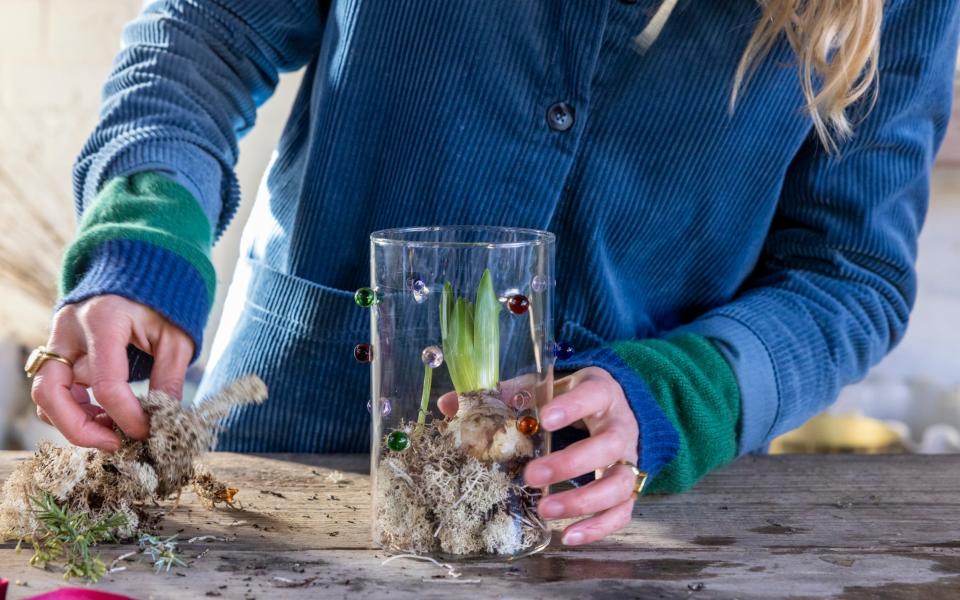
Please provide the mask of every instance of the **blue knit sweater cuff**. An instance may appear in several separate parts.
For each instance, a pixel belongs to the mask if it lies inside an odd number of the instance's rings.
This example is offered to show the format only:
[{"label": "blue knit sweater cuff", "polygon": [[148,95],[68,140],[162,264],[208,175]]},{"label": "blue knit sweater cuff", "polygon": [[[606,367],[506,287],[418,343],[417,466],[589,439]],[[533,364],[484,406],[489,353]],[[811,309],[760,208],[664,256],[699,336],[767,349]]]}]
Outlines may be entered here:
[{"label": "blue knit sweater cuff", "polygon": [[557,360],[556,370],[571,371],[593,366],[606,370],[619,383],[638,422],[640,433],[638,448],[641,469],[647,472],[651,479],[676,457],[680,446],[679,434],[660,406],[643,379],[609,348],[602,347],[578,353],[568,360]]},{"label": "blue knit sweater cuff", "polygon": [[[211,308],[208,293],[201,275],[189,262],[172,252],[151,244],[134,240],[116,239],[103,242],[94,250],[81,280],[60,302],[60,306],[77,303],[98,295],[117,295],[150,307],[186,332],[194,342],[194,352],[192,360],[196,360],[202,348],[203,332]],[[133,352],[131,356],[131,380],[148,378],[152,362],[149,357]]]}]

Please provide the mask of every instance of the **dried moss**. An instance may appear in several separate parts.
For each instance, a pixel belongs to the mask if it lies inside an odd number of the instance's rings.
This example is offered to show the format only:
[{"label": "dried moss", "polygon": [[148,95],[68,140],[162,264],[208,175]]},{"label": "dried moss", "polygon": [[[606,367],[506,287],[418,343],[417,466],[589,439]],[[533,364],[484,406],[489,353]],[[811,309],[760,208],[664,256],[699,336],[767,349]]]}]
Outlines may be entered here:
[{"label": "dried moss", "polygon": [[235,406],[262,402],[266,397],[267,389],[259,378],[249,376],[231,383],[213,398],[199,407],[183,409],[179,400],[162,392],[154,391],[138,398],[150,419],[150,438],[143,441],[127,438],[121,434],[121,448],[115,453],[76,447],[61,448],[48,444],[41,445],[33,457],[19,464],[4,485],[0,513],[0,538],[29,539],[39,528],[30,500],[47,492],[69,510],[86,513],[92,520],[119,512],[127,517],[127,523],[113,534],[120,539],[131,538],[151,516],[145,502],[165,499],[190,483],[194,474],[194,463],[215,441],[219,421]]},{"label": "dried moss", "polygon": [[[375,539],[378,543],[392,550],[422,554],[439,553],[464,557],[483,553],[514,555],[531,549],[543,540],[544,530],[534,511],[539,492],[522,485],[522,469],[532,455],[533,446],[528,438],[526,445],[531,454],[503,462],[481,460],[459,445],[459,437],[450,430],[452,423],[433,421],[413,436],[411,447],[401,452],[387,451],[382,457],[377,470]],[[503,429],[500,423],[487,429],[498,431]]]},{"label": "dried moss", "polygon": [[206,508],[211,509],[222,503],[234,508],[234,497],[237,493],[239,489],[233,487],[229,487],[218,479],[215,475],[202,465],[196,465],[192,480],[193,489],[200,501]]}]

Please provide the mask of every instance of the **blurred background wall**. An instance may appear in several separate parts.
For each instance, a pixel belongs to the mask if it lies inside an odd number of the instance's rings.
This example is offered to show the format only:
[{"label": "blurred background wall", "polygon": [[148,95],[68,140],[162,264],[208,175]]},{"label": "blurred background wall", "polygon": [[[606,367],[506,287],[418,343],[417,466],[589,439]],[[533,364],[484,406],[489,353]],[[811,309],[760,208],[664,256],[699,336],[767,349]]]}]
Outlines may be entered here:
[{"label": "blurred background wall", "polygon": [[[36,419],[21,368],[24,350],[45,342],[61,251],[74,228],[70,175],[72,162],[96,121],[101,87],[119,46],[120,30],[140,10],[141,0],[0,0],[0,295],[0,447],[31,447],[39,439],[57,437]],[[831,413],[862,413],[892,422],[911,450],[960,451],[960,281],[960,118],[955,118],[935,174],[931,209],[921,241],[919,267],[920,291],[909,332],[899,347],[862,383],[846,390]],[[244,198],[239,216],[213,252],[219,280],[217,304],[205,339],[211,342],[234,265],[241,228],[246,219],[261,176],[281,130],[300,78],[297,74],[284,76],[274,98],[259,112],[257,129],[242,141],[238,171]]]}]

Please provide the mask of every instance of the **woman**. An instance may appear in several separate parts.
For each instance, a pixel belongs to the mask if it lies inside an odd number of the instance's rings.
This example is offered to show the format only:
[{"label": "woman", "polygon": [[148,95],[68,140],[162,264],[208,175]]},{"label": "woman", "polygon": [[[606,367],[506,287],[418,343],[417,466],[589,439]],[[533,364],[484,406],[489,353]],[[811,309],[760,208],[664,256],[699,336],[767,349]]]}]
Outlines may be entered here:
[{"label": "woman", "polygon": [[[591,436],[528,465],[526,482],[540,487],[627,460],[651,474],[650,491],[686,490],[704,474],[803,422],[833,401],[841,386],[859,378],[902,337],[914,295],[916,239],[927,203],[929,170],[949,116],[958,19],[956,1],[805,0],[729,1],[451,2],[164,0],[154,3],[125,30],[125,46],[107,83],[101,120],[74,169],[80,233],[64,259],[63,295],[47,349],[65,359],[41,361],[33,392],[39,413],[78,445],[117,448],[112,422],[134,438],[148,435],[146,422],[126,379],[150,375],[151,387],[179,393],[188,363],[197,356],[216,283],[209,248],[231,220],[240,194],[233,174],[238,137],[253,127],[256,108],[272,94],[279,72],[307,66],[305,79],[244,235],[243,254],[202,392],[246,371],[260,374],[272,389],[269,403],[233,414],[219,448],[238,451],[351,452],[367,449],[366,368],[353,364],[350,349],[367,335],[366,313],[353,307],[351,291],[365,283],[367,234],[376,229],[409,225],[482,224],[543,228],[559,233],[558,333],[580,351],[557,368],[572,373],[541,415],[544,428],[557,431],[582,421]],[[605,478],[545,500],[538,509],[545,518],[585,517],[563,533],[567,545],[596,541],[628,522],[635,497],[633,469],[615,466]],[[102,409],[91,405],[85,387],[91,386]]]}]

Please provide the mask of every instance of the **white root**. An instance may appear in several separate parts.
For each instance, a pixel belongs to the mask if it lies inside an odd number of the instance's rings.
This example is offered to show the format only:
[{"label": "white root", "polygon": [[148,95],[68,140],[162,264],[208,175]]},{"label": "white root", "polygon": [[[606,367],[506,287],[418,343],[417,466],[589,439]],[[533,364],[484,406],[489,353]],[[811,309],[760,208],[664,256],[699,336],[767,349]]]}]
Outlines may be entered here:
[{"label": "white root", "polygon": [[452,565],[448,563],[442,563],[430,557],[413,554],[400,554],[389,557],[380,564],[384,566],[396,559],[404,559],[402,558],[429,562],[439,567],[447,569],[447,576],[454,578],[459,578],[462,574]]}]

